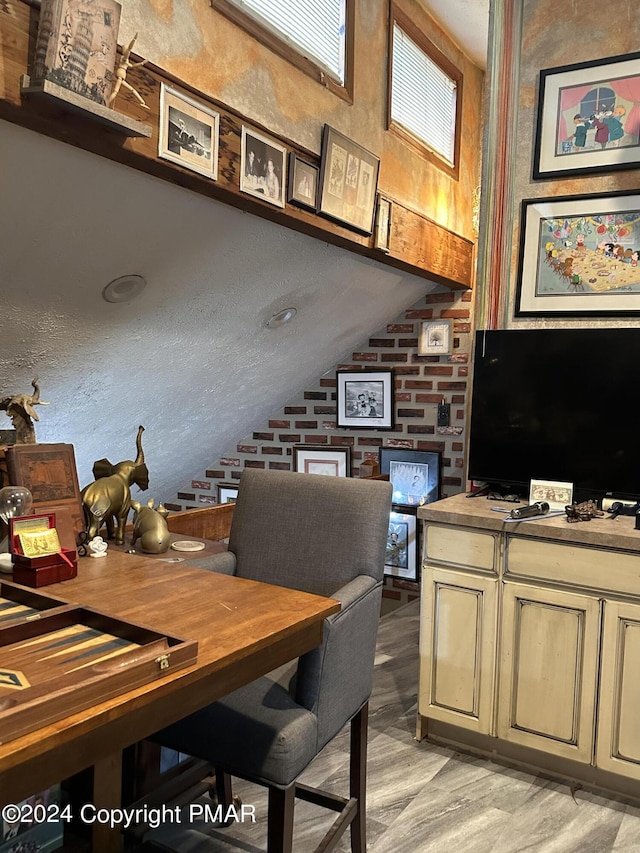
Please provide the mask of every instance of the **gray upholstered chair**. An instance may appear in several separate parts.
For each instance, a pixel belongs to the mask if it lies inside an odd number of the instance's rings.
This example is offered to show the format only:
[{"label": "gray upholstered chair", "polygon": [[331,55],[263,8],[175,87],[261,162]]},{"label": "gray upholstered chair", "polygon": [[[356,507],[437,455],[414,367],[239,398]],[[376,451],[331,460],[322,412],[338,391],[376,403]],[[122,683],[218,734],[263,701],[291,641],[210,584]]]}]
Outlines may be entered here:
[{"label": "gray upholstered chair", "polygon": [[[164,745],[210,762],[215,766],[219,803],[230,804],[230,776],[237,776],[269,787],[268,852],[292,850],[294,797],[298,797],[341,812],[331,828],[339,836],[350,825],[352,851],[366,850],[365,817],[367,710],[371,689],[392,489],[388,482],[247,469],[243,472],[231,530],[228,553],[199,564],[239,576],[337,598],[343,604],[340,612],[325,620],[323,645],[298,659],[293,680],[273,672],[158,733],[153,739]],[[296,784],[296,779],[318,753],[351,720],[350,796],[342,798]]]}]

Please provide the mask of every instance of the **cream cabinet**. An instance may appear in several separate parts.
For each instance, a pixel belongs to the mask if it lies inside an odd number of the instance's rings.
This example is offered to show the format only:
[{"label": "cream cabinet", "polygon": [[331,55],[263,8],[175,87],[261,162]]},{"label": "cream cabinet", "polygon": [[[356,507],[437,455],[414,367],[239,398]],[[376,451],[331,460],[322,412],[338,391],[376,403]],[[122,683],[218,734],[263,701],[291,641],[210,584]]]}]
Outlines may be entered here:
[{"label": "cream cabinet", "polygon": [[509,524],[484,501],[459,495],[418,509],[423,523],[423,553],[417,737],[429,736],[583,780],[627,794],[640,776],[640,675],[640,534],[629,517],[595,519],[588,523],[568,524],[563,516]]}]

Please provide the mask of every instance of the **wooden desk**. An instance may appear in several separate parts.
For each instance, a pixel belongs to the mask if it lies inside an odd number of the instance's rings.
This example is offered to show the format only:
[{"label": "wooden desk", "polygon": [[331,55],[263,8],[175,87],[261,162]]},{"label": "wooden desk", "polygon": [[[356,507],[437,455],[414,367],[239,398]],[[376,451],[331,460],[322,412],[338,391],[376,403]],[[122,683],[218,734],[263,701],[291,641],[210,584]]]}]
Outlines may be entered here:
[{"label": "wooden desk", "polygon": [[[94,765],[94,802],[110,807],[118,806],[121,751],[163,727],[191,713],[320,644],[323,618],[340,610],[339,602],[315,595],[191,568],[182,563],[167,563],[138,554],[111,552],[103,559],[82,558],[76,579],[42,588],[47,594],[100,610],[175,636],[199,641],[197,663],[0,746],[0,805],[16,802],[87,767]],[[95,850],[118,850],[118,832],[115,837],[94,838]]]}]

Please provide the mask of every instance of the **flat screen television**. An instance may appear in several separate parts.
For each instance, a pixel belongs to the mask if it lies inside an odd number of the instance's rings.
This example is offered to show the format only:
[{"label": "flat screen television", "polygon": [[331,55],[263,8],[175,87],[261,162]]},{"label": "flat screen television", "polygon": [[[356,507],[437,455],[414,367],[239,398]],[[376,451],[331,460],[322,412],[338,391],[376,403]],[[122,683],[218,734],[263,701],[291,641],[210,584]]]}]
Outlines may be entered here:
[{"label": "flat screen television", "polygon": [[541,329],[477,331],[474,351],[468,470],[469,479],[527,496],[531,479],[571,482],[574,486],[574,500],[599,499],[608,494],[621,499],[640,500],[640,421],[637,415],[640,367],[640,328],[612,328],[604,329]]}]

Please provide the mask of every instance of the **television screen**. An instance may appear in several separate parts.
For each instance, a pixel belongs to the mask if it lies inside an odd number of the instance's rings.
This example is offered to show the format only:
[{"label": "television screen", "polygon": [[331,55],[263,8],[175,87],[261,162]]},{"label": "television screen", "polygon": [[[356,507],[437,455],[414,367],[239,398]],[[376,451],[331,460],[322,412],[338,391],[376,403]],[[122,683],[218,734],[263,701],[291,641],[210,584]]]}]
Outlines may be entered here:
[{"label": "television screen", "polygon": [[613,328],[605,329],[540,329],[477,331],[474,351],[468,477],[527,495],[530,479],[570,482],[574,484],[574,500],[598,499],[608,494],[624,499],[640,499],[640,430],[636,414],[640,357],[640,329]]}]

